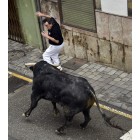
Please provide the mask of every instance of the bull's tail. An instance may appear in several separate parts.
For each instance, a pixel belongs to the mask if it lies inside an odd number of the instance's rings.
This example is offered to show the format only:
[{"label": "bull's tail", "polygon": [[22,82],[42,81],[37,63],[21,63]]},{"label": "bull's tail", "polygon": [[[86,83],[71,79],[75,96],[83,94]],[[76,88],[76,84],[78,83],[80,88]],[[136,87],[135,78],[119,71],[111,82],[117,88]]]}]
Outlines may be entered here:
[{"label": "bull's tail", "polygon": [[101,109],[99,105],[99,103],[96,95],[94,90],[91,90],[92,93],[95,99],[96,104],[98,109],[102,116],[104,120],[107,125],[108,126],[116,128],[124,132],[125,132],[129,131],[122,128],[116,124],[113,124],[111,121],[111,119],[115,116],[117,115],[115,115],[110,117],[107,116]]}]

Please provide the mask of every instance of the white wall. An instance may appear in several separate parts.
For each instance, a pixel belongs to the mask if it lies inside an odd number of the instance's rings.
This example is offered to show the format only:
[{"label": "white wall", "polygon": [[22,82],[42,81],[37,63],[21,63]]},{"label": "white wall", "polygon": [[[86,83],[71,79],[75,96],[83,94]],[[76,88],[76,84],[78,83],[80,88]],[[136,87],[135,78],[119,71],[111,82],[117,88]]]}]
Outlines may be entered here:
[{"label": "white wall", "polygon": [[128,7],[127,0],[101,0],[101,8],[103,12],[114,14],[124,16],[128,16]]}]

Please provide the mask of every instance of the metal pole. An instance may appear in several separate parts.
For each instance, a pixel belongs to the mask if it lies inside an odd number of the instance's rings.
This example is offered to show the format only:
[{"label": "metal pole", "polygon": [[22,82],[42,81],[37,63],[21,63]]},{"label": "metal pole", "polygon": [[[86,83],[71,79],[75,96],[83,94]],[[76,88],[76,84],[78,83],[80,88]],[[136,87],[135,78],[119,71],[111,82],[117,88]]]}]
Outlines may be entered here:
[{"label": "metal pole", "polygon": [[[40,16],[38,19],[40,31],[41,33],[44,29],[44,28],[42,24],[42,20]],[[36,1],[36,9],[37,11],[41,11],[41,9],[40,0],[36,0],[35,3]],[[43,50],[45,50],[47,48],[46,44],[47,44],[45,39],[42,35],[41,38],[43,46]]]}]

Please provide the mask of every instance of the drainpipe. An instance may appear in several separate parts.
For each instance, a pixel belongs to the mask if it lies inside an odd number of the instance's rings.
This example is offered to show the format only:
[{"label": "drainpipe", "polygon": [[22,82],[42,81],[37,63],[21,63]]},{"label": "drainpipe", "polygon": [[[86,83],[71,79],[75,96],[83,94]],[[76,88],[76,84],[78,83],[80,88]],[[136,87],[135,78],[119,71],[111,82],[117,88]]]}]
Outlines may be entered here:
[{"label": "drainpipe", "polygon": [[[42,20],[41,17],[38,17],[39,26],[40,30],[40,34],[44,29],[44,28],[42,24]],[[40,0],[36,0],[35,2],[36,6],[36,11],[41,11],[41,9]],[[47,46],[46,47],[46,42],[45,38],[41,35],[42,44],[43,46],[43,50],[45,50]]]}]

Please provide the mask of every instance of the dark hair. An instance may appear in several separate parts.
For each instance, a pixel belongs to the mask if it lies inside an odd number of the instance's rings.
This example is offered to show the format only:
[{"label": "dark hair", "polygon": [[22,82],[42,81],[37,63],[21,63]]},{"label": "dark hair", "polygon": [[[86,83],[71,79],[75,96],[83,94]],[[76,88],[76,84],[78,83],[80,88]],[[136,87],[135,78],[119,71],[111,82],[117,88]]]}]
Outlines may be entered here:
[{"label": "dark hair", "polygon": [[43,24],[47,22],[48,22],[49,18],[46,18],[42,20],[42,22]]},{"label": "dark hair", "polygon": [[48,20],[48,24],[50,24],[54,25],[56,22],[54,18],[52,17]]},{"label": "dark hair", "polygon": [[47,22],[49,23],[47,24],[51,24],[54,25],[56,22],[56,20],[52,17],[50,18],[46,18],[42,20],[42,22],[43,24]]}]

